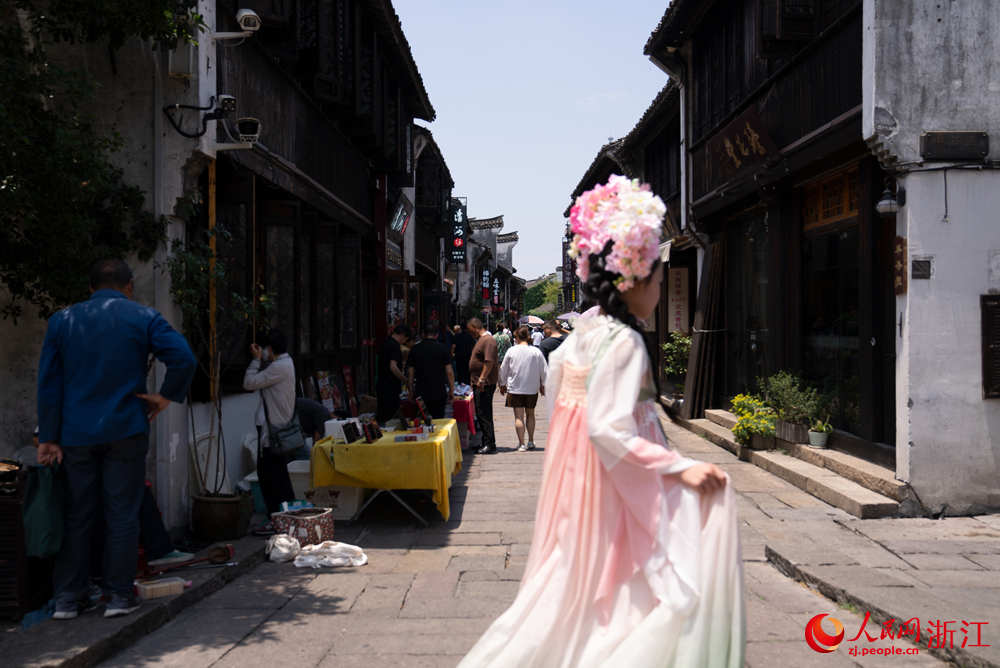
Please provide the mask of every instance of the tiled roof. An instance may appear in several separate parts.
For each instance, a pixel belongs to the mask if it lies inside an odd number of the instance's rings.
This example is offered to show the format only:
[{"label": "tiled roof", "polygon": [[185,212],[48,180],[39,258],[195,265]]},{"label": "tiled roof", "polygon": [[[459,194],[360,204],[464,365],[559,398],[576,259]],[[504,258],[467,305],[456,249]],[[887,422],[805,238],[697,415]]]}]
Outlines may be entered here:
[{"label": "tiled roof", "polygon": [[423,81],[413,57],[411,49],[406,38],[399,18],[394,9],[390,0],[367,0],[377,18],[384,22],[385,26],[391,34],[395,49],[408,73],[415,92],[419,108],[415,112],[415,117],[431,122],[435,119],[436,113],[431,103]]},{"label": "tiled roof", "polygon": [[649,37],[644,47],[644,55],[648,56],[666,44],[675,45],[686,36],[685,32],[690,28],[689,24],[698,12],[702,12],[714,3],[713,0],[673,0],[660,21]]},{"label": "tiled roof", "polygon": [[439,146],[434,139],[432,132],[428,128],[415,124],[413,124],[414,129],[419,133],[426,134],[429,140],[429,145],[437,154],[449,182],[454,186],[454,180]]},{"label": "tiled roof", "polygon": [[519,241],[518,233],[516,231],[512,232],[498,235],[497,239],[498,243],[515,242]]},{"label": "tiled roof", "polygon": [[631,150],[633,145],[662,114],[672,112],[671,106],[679,110],[679,90],[673,80],[669,80],[665,86],[660,90],[635,126],[623,139],[622,150]]},{"label": "tiled roof", "polygon": [[490,229],[502,229],[503,225],[503,214],[490,218],[483,219],[469,218],[468,221],[471,228],[475,230]]},{"label": "tiled roof", "polygon": [[600,149],[571,194],[570,198],[571,202],[563,213],[564,217],[568,217],[572,202],[582,193],[597,184],[598,179],[603,178],[603,172],[606,167],[603,163],[608,160],[611,164],[611,169],[627,175],[629,171],[620,153],[624,138],[620,138],[609,142]]}]

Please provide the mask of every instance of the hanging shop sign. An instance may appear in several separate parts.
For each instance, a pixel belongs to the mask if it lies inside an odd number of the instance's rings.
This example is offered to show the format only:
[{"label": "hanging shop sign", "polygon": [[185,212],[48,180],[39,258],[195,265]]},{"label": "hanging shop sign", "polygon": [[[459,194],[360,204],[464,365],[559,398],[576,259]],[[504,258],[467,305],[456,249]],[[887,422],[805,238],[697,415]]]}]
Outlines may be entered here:
[{"label": "hanging shop sign", "polygon": [[709,189],[716,187],[744,172],[761,165],[778,153],[778,149],[764,128],[764,124],[755,108],[751,106],[707,141],[705,151],[707,176],[706,183]]},{"label": "hanging shop sign", "polygon": [[500,302],[500,282],[498,278],[494,277],[492,284],[492,303],[497,306]]},{"label": "hanging shop sign", "polygon": [[481,285],[482,289],[482,298],[485,303],[489,304],[490,300],[491,276],[490,268],[486,267],[482,271]]},{"label": "hanging shop sign", "polygon": [[468,228],[467,207],[458,200],[453,200],[450,217],[452,228],[449,250],[450,248],[449,259],[450,263],[455,264],[464,264],[466,260],[467,232]]},{"label": "hanging shop sign", "polygon": [[405,195],[401,195],[398,201],[392,217],[390,220],[390,229],[401,234],[405,233],[407,227],[413,214],[413,205]]},{"label": "hanging shop sign", "polygon": [[669,331],[687,332],[689,323],[688,300],[689,295],[688,278],[689,271],[685,266],[681,268],[670,268],[668,275],[668,303]]},{"label": "hanging shop sign", "polygon": [[907,266],[907,241],[906,237],[896,236],[894,242],[893,274],[894,290],[894,294],[899,295],[906,294],[908,285]]}]

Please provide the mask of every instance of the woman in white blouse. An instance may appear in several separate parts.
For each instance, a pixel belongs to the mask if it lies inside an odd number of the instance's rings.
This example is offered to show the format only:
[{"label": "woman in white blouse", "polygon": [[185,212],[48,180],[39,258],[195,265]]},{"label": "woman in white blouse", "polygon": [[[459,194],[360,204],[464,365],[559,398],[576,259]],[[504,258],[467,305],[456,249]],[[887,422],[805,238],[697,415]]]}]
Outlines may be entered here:
[{"label": "woman in white blouse", "polygon": [[[539,392],[543,395],[547,369],[547,363],[541,350],[531,344],[531,333],[527,327],[521,326],[515,332],[515,339],[517,344],[508,351],[500,367],[498,384],[501,393],[506,395],[506,406],[514,409],[515,427],[519,442],[518,451],[534,450],[535,413]],[[525,442],[525,433],[527,429],[527,442]]]}]

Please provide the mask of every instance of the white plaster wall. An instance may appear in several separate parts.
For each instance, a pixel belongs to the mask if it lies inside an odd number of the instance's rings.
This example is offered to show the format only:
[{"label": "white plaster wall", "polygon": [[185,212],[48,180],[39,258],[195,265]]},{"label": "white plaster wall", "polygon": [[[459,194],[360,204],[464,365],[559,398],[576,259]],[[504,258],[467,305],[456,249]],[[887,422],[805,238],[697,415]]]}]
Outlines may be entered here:
[{"label": "white plaster wall", "polygon": [[[922,131],[976,130],[994,133],[1000,130],[1000,106],[996,103],[1000,88],[1000,40],[993,39],[1000,31],[1000,3],[992,0],[955,1],[907,0],[863,0],[863,101],[862,130],[864,138],[877,138],[881,149],[903,164],[919,160],[919,137]],[[1000,158],[1000,143],[995,135],[991,137],[990,158]]]},{"label": "white plaster wall", "polygon": [[1000,229],[995,220],[1000,207],[1000,171],[948,170],[948,222],[944,222],[944,177],[941,171],[908,174],[900,180],[907,193],[907,203],[897,217],[898,234],[907,237],[909,261],[916,257],[932,257],[933,273],[931,280],[910,280],[907,294],[897,298],[897,307],[904,315],[904,332],[897,342],[897,474],[913,486],[925,507],[936,512],[946,504],[948,514],[962,514],[1000,507],[1000,400],[983,400],[982,380],[980,295],[1000,291],[1000,279],[990,280],[989,266],[991,254],[1000,252]]}]

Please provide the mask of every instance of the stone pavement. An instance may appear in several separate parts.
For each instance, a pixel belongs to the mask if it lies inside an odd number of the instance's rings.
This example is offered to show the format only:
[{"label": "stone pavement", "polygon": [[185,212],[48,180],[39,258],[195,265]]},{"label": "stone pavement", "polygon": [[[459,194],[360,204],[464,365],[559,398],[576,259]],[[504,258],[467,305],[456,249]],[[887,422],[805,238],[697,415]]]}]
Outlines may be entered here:
[{"label": "stone pavement", "polygon": [[[512,417],[498,396],[496,407],[499,455],[471,457],[451,488],[453,518],[421,529],[410,524],[404,511],[376,503],[361,523],[337,526],[337,539],[363,546],[371,563],[358,569],[301,570],[287,564],[266,563],[194,606],[103,665],[116,666],[353,666],[454,666],[490,623],[514,599],[529,547],[544,451],[516,453]],[[806,646],[804,624],[816,614],[828,612],[843,622],[848,640],[861,629],[865,610],[842,607],[780,573],[767,560],[766,548],[777,535],[799,548],[834,553],[838,546],[857,559],[870,556],[852,543],[837,543],[828,550],[819,543],[795,539],[795,527],[842,526],[854,519],[666,421],[665,428],[677,449],[699,459],[716,462],[729,472],[738,492],[747,590],[748,666],[946,666],[922,648],[919,656],[850,656],[848,641],[832,654],[819,654]],[[536,442],[545,443],[547,426],[542,405]],[[858,650],[890,646],[890,641],[861,642]],[[909,592],[918,596],[924,585],[913,582]],[[866,630],[878,636],[878,626],[871,621]],[[434,507],[428,503],[420,508],[430,517]],[[868,586],[885,587],[884,581],[874,580]],[[913,647],[897,640],[899,648]]]},{"label": "stone pavement", "polygon": [[[870,614],[871,620],[880,624],[888,620],[920,620],[921,657],[932,654],[963,666],[1000,666],[1000,515],[935,519],[902,518],[862,520],[829,505],[671,423],[664,424],[674,446],[694,457],[716,462],[730,474],[742,499],[744,559],[752,560],[763,556],[777,569],[846,607]],[[859,627],[838,614],[852,638]],[[751,645],[748,656],[755,657],[762,650]],[[875,647],[861,637],[858,647]],[[934,631],[937,622],[950,624]],[[911,657],[903,657],[909,666]]]}]

